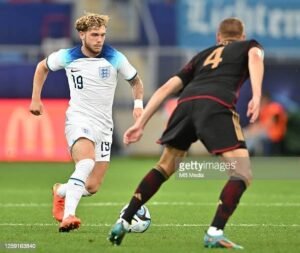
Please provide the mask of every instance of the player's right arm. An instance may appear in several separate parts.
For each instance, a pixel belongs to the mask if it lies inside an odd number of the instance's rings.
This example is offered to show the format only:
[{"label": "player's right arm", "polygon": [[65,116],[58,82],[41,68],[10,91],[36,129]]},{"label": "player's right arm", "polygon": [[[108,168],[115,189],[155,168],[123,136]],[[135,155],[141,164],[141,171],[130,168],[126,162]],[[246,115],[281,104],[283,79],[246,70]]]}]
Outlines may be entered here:
[{"label": "player's right arm", "polygon": [[177,76],[174,76],[171,78],[153,94],[143,112],[141,116],[137,120],[134,125],[127,130],[124,134],[123,141],[126,144],[128,144],[136,142],[142,137],[143,131],[143,130],[148,122],[164,101],[166,98],[173,94],[175,94],[179,92],[183,87],[183,83],[181,79]]},{"label": "player's right arm", "polygon": [[52,53],[45,59],[38,63],[34,76],[33,81],[32,99],[31,102],[30,107],[29,109],[32,114],[37,115],[41,115],[43,112],[43,105],[41,99],[41,94],[44,84],[45,81],[48,75],[49,71],[55,71],[61,69],[63,69],[68,63],[69,58],[70,60],[70,55],[69,49],[61,49],[57,51]]},{"label": "player's right arm", "polygon": [[43,112],[43,105],[41,99],[41,94],[43,86],[49,72],[49,70],[46,63],[46,59],[45,59],[40,62],[37,65],[33,80],[33,84],[32,97],[31,103],[29,109],[31,113],[37,116],[42,114]]}]

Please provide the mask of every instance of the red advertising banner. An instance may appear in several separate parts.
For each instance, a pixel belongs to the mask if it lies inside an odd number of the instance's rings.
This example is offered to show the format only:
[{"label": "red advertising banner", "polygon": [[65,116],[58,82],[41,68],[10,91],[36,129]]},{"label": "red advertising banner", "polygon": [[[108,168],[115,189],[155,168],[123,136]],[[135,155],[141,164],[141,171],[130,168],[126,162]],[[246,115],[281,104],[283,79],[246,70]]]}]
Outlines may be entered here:
[{"label": "red advertising banner", "polygon": [[62,99],[49,99],[43,100],[44,108],[43,116],[33,116],[29,111],[30,99],[0,99],[0,125],[1,129],[0,134],[0,161],[71,161],[64,133],[65,117],[65,112],[68,106],[68,100]]}]

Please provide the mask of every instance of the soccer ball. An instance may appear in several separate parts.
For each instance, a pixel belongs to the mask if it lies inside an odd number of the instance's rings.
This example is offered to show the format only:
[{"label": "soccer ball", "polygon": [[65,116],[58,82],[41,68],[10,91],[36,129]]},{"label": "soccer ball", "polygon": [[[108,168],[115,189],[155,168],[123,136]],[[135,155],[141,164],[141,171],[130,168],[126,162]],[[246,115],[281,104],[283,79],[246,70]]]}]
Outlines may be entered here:
[{"label": "soccer ball", "polygon": [[[151,223],[151,218],[149,210],[145,205],[144,205],[140,207],[140,208],[133,217],[131,223],[130,227],[128,232],[141,233],[145,232],[149,227]],[[128,206],[128,204],[122,208],[119,218],[120,216],[120,219],[123,215]]]}]

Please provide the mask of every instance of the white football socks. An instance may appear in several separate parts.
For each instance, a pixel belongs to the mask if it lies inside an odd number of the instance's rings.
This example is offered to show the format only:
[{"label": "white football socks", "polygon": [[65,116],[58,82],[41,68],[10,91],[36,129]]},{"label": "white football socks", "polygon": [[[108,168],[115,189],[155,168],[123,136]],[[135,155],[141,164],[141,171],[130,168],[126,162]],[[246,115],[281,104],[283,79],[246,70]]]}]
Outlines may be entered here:
[{"label": "white football socks", "polygon": [[70,180],[68,183],[67,188],[65,200],[65,204],[64,215],[63,219],[67,218],[70,215],[75,215],[75,212],[82,195],[83,185],[80,185]]},{"label": "white football socks", "polygon": [[[58,186],[57,193],[59,196],[64,198],[66,196],[67,184],[68,183],[63,183],[65,184],[61,184],[59,187]],[[82,196],[86,197],[84,196],[91,196],[92,194],[88,191],[87,191],[85,187],[84,187],[82,195]]]},{"label": "white football socks", "polygon": [[63,219],[64,219],[70,215],[75,215],[76,209],[78,205],[83,193],[85,189],[85,183],[95,164],[94,160],[90,159],[84,159],[82,160],[81,160],[76,164],[74,173],[71,176],[67,184],[66,183],[65,204],[64,216]]},{"label": "white football socks", "polygon": [[66,196],[67,184],[68,183],[63,183],[65,184],[60,184],[58,188],[57,189],[56,193],[61,197],[65,197]]},{"label": "white football socks", "polygon": [[219,236],[223,235],[223,230],[221,229],[217,229],[216,227],[210,226],[208,230],[207,229],[207,234],[213,236]]}]

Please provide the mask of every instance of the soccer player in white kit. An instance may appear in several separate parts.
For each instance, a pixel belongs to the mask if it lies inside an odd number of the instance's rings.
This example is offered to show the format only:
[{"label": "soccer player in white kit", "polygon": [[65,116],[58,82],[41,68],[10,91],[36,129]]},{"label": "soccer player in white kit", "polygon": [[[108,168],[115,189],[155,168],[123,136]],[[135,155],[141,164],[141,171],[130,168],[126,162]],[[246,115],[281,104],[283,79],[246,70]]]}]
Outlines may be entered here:
[{"label": "soccer player in white kit", "polygon": [[41,94],[43,86],[49,72],[65,68],[70,90],[70,100],[66,115],[65,133],[72,158],[76,168],[66,184],[54,184],[53,189],[53,207],[52,212],[55,219],[60,222],[59,231],[64,232],[79,228],[81,221],[74,214],[82,196],[87,196],[96,193],[102,182],[109,165],[113,131],[112,110],[114,96],[118,74],[121,74],[123,78],[129,82],[132,88],[134,101],[133,118],[137,119],[143,111],[143,84],[137,73],[136,69],[131,65],[123,54],[107,44],[104,44],[109,16],[87,13],[75,22],[75,26],[83,45],[68,49],[62,49],[51,54],[45,59],[38,63],[34,76],[32,98],[29,110],[33,115],[41,115],[43,111],[43,104],[41,100]]}]

